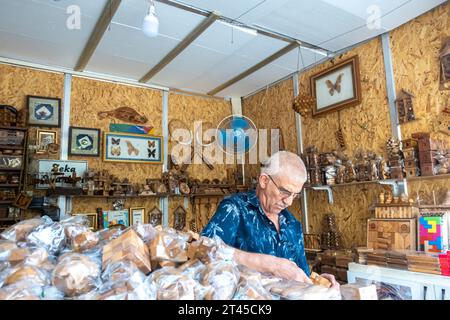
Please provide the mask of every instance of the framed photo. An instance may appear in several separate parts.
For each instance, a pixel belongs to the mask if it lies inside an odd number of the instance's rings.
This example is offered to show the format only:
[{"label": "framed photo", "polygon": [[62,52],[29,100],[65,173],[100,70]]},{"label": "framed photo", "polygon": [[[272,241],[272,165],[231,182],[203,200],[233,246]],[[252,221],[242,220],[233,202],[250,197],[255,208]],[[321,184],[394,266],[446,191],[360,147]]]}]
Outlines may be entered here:
[{"label": "framed photo", "polygon": [[29,95],[27,96],[28,118],[28,125],[32,126],[51,127],[60,127],[61,111],[61,98],[54,98],[34,96]]},{"label": "framed photo", "polygon": [[157,136],[114,133],[108,132],[104,134],[103,147],[103,161],[122,162],[146,163],[153,164],[161,164],[163,156],[162,153],[162,138]]},{"label": "framed photo", "polygon": [[37,132],[37,140],[38,148],[36,151],[37,154],[42,154],[47,152],[49,145],[58,143],[57,142],[57,133],[56,131],[48,130],[44,130],[38,129]]},{"label": "framed photo", "polygon": [[123,209],[125,210],[120,210],[104,211],[103,214],[103,227],[106,228],[117,225],[122,225],[126,227],[130,227],[129,218],[129,213],[128,209]]},{"label": "framed photo", "polygon": [[145,224],[145,208],[143,207],[133,207],[135,208],[130,208],[130,224],[133,225],[137,223]]},{"label": "framed photo", "polygon": [[29,196],[25,193],[21,192],[16,198],[13,204],[16,207],[25,210],[29,207],[32,201],[33,197],[31,196]]},{"label": "framed photo", "polygon": [[89,225],[90,229],[95,230],[97,230],[99,226],[98,225],[98,218],[97,213],[76,213],[72,215],[83,215],[87,217],[89,221]]},{"label": "framed photo", "polygon": [[78,127],[69,127],[69,147],[68,154],[74,156],[91,156],[95,157],[100,155],[100,135],[101,131],[99,129]]},{"label": "framed photo", "polygon": [[359,66],[358,56],[354,56],[337,64],[330,68],[316,74],[310,78],[311,90],[311,94],[316,100],[316,104],[313,109],[313,116],[317,116],[326,113],[339,110],[343,108],[360,104],[361,100],[361,92]]}]

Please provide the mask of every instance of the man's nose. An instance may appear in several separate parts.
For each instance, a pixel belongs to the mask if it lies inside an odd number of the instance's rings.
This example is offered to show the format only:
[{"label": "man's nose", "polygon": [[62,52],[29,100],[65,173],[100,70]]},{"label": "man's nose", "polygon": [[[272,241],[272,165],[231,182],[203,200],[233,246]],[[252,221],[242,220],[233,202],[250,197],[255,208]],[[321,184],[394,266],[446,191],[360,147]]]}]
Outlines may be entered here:
[{"label": "man's nose", "polygon": [[283,203],[288,206],[291,206],[293,202],[294,197],[292,196],[290,196],[288,197],[284,199],[283,198]]}]

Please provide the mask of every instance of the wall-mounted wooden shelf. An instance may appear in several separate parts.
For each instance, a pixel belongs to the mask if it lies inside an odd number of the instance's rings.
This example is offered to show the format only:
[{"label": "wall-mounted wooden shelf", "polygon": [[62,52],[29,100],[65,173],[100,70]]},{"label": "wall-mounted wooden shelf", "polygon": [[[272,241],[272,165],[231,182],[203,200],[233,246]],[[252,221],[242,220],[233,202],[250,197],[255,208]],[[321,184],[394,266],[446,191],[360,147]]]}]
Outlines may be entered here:
[{"label": "wall-mounted wooden shelf", "polygon": [[415,181],[422,180],[439,179],[450,179],[450,174],[440,174],[442,175],[425,176],[421,176],[406,178],[407,181]]}]

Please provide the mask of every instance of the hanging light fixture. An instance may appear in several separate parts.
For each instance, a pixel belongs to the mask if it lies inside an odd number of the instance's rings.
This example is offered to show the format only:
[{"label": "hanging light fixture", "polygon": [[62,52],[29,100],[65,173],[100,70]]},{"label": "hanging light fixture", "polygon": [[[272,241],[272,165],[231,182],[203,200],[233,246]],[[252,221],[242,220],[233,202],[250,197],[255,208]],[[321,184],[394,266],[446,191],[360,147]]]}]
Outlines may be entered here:
[{"label": "hanging light fixture", "polygon": [[158,34],[159,25],[159,21],[155,13],[156,12],[155,7],[153,0],[148,0],[150,1],[150,5],[149,10],[143,21],[142,30],[146,36],[151,37],[156,37]]}]

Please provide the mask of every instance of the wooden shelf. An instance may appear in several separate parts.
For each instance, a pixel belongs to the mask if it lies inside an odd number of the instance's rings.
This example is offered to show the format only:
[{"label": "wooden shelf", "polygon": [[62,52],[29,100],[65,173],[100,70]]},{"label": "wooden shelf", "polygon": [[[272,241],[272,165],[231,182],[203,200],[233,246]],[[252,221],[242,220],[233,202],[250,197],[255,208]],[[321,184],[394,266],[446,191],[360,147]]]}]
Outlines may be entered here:
[{"label": "wooden shelf", "polygon": [[10,187],[12,188],[19,187],[19,184],[0,184],[0,188],[6,188]]},{"label": "wooden shelf", "polygon": [[440,174],[442,175],[425,176],[421,176],[406,178],[407,181],[426,180],[435,179],[450,179],[450,174]]},{"label": "wooden shelf", "polygon": [[0,200],[0,205],[5,204],[11,204],[15,201],[13,200],[2,200],[1,202]]},{"label": "wooden shelf", "polygon": [[[155,195],[157,194],[153,195],[133,195],[135,196],[127,195],[123,196],[115,195],[110,195],[106,196],[100,195],[60,195],[63,196],[67,196],[79,198],[162,198],[170,196],[167,194],[163,194]],[[57,196],[59,195],[53,194],[53,196]]]},{"label": "wooden shelf", "polygon": [[0,129],[14,130],[27,131],[28,129],[29,128],[19,127],[10,127],[0,126]]},{"label": "wooden shelf", "polygon": [[[4,149],[17,150],[23,150],[24,148],[23,146],[11,145],[1,145],[0,143],[0,149]],[[7,154],[10,155],[15,155],[13,154]],[[21,155],[16,155],[19,156]],[[6,153],[5,155],[7,155]]]},{"label": "wooden shelf", "polygon": [[3,171],[20,171],[23,169],[21,168],[0,168],[0,172]]}]

